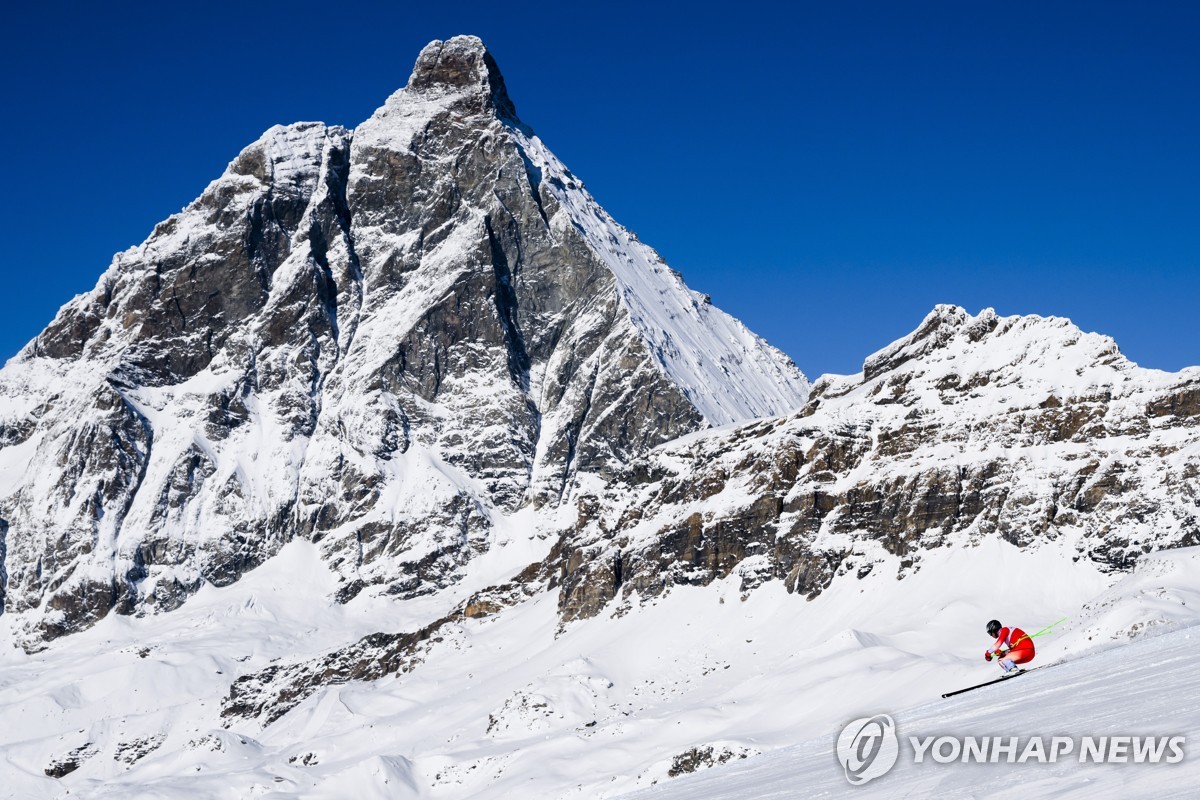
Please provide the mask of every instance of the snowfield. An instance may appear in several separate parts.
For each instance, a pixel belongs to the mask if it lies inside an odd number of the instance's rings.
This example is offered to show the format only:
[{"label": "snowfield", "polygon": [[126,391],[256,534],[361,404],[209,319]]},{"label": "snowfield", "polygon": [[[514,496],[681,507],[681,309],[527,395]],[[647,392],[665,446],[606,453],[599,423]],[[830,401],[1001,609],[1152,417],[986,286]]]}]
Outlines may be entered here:
[{"label": "snowfield", "polygon": [[[1022,676],[1016,680],[899,711],[887,709],[896,720],[901,743],[900,759],[889,773],[861,786],[850,786],[833,754],[841,724],[830,725],[828,734],[756,758],[624,796],[628,800],[780,800],[801,797],[1003,797],[1017,792],[1022,798],[1195,798],[1200,776],[1200,673],[1195,664],[1200,628],[1190,628],[1097,653]],[[1051,763],[961,763],[936,764],[927,756],[916,764],[908,739],[947,736],[1018,737],[1017,759],[1031,737],[1072,737],[1075,751]],[[1185,759],[1178,764],[1126,763],[1079,763],[1081,737],[1156,736],[1186,736]],[[860,707],[845,718],[884,712],[883,707]]]},{"label": "snowfield", "polygon": [[[648,797],[720,798],[818,796],[849,791],[832,752],[833,736],[849,719],[891,712],[904,734],[1186,734],[1200,741],[1197,675],[1192,663],[1200,595],[1200,547],[1147,555],[1135,572],[1117,581],[1049,546],[1026,552],[997,540],[972,548],[941,550],[922,571],[900,582],[880,568],[865,578],[842,577],[813,602],[787,593],[776,580],[742,597],[733,578],[704,587],[682,587],[652,604],[560,629],[553,595],[541,594],[499,615],[457,624],[413,671],[370,682],[326,687],[264,730],[245,720],[224,728],[220,711],[231,682],[241,674],[326,652],[376,630],[411,630],[444,611],[450,599],[440,595],[399,602],[367,597],[342,606],[327,598],[337,583],[310,543],[292,542],[274,559],[226,589],[207,587],[177,612],[143,618],[114,616],[31,657],[12,647],[0,656],[0,766],[11,798],[85,797],[226,798],[269,797],[601,798],[650,787]],[[1028,766],[1020,775],[1037,797],[1075,790],[1096,797],[1180,790],[1198,770],[1190,754],[1185,764],[1171,768]],[[997,668],[983,662],[983,623],[993,615],[1031,630],[1065,615],[1071,619],[1039,642],[1038,664],[1065,663],[1000,686],[942,701],[939,694],[990,678]],[[1014,775],[1004,767],[901,766],[861,791],[998,794]],[[514,526],[496,551],[527,559],[543,543]],[[733,759],[738,764],[671,781],[667,776],[682,755],[683,763]],[[480,559],[462,591],[509,565]],[[1003,588],[995,575],[1022,575],[1023,593]],[[1147,629],[1168,634],[1143,641]]]}]

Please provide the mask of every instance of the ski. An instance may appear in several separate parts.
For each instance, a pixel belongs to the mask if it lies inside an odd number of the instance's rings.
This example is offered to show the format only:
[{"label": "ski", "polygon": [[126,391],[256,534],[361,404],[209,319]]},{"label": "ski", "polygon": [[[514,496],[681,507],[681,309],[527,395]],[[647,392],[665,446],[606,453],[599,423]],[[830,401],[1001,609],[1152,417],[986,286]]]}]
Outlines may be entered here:
[{"label": "ski", "polygon": [[1040,666],[1020,671],[1013,674],[1005,675],[999,678],[979,684],[950,692],[941,695],[942,698],[947,698],[973,690],[1005,681],[1050,665],[1042,665]]}]

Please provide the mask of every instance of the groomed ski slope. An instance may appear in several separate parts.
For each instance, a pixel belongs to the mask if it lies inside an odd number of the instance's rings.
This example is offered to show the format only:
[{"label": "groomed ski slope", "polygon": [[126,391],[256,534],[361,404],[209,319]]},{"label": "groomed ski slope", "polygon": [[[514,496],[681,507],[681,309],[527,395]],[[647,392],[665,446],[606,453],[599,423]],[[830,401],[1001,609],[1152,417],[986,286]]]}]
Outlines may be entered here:
[{"label": "groomed ski slope", "polygon": [[[947,797],[1088,798],[1143,798],[1196,797],[1200,783],[1200,627],[1193,627],[1085,656],[968,693],[905,710],[863,705],[819,738],[623,796],[623,800],[764,800],[828,797]],[[1075,754],[1055,763],[940,764],[914,761],[908,737],[951,736],[1018,736],[1021,748],[1030,736],[1071,736],[1186,736],[1185,759],[1179,764],[1079,764]],[[895,719],[901,741],[899,759],[891,772],[861,786],[849,785],[835,756],[835,741],[846,721],[885,712]]]}]

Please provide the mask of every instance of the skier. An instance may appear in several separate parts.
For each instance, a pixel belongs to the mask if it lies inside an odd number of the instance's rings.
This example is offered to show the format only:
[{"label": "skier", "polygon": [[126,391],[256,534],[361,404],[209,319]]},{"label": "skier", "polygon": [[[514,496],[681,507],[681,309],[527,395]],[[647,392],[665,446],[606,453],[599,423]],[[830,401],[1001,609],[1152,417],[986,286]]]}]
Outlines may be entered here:
[{"label": "skier", "polygon": [[1027,663],[1035,657],[1034,641],[1019,628],[1003,627],[998,620],[991,620],[987,625],[987,635],[995,639],[991,648],[985,651],[985,660],[989,662],[996,657],[1000,666],[1006,675],[1015,674],[1021,671],[1017,665]]}]

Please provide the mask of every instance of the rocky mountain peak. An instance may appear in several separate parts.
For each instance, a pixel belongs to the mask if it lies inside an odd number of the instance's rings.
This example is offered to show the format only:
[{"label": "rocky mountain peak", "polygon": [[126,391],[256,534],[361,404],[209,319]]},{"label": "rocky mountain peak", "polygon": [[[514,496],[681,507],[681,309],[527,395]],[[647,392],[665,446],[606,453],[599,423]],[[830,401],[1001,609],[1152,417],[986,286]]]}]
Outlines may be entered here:
[{"label": "rocky mountain peak", "polygon": [[85,628],[108,614],[172,610],[205,584],[228,585],[297,538],[313,541],[342,580],[336,598],[347,603],[361,592],[409,598],[452,589],[507,531],[513,514],[535,515],[541,529],[554,529],[583,486],[605,480],[638,455],[687,433],[802,407],[808,382],[791,361],[692,290],[655,253],[609,216],[531,130],[517,121],[495,62],[477,37],[458,37],[424,48],[409,82],[353,131],[311,122],[271,128],[183,211],[162,222],[143,244],[118,255],[95,289],[68,304],[21,358],[0,372],[0,476],[0,515],[3,613],[21,615],[22,642],[30,646]]},{"label": "rocky mountain peak", "polygon": [[990,307],[974,317],[961,307],[948,304],[939,304],[931,311],[911,334],[898,340],[867,358],[864,363],[864,379],[869,380],[910,360],[919,358],[933,351],[946,346],[952,340],[961,337],[977,341],[996,327],[997,315]]},{"label": "rocky mountain peak", "polygon": [[406,88],[411,92],[430,93],[469,93],[485,98],[500,116],[515,117],[515,109],[507,93],[503,77],[492,55],[478,36],[460,35],[445,41],[435,40],[423,48],[417,59]]},{"label": "rocky mountain peak", "polygon": [[1111,337],[1083,331],[1066,318],[1034,315],[1000,316],[990,307],[974,315],[955,305],[938,305],[913,332],[867,358],[864,363],[863,380],[870,381],[912,362],[922,361],[924,370],[963,372],[966,367],[987,373],[1019,366],[1026,379],[1032,379],[1031,370],[1046,372],[1045,379],[1057,382],[1055,372],[1084,372],[1094,368],[1125,369],[1130,366]]}]

